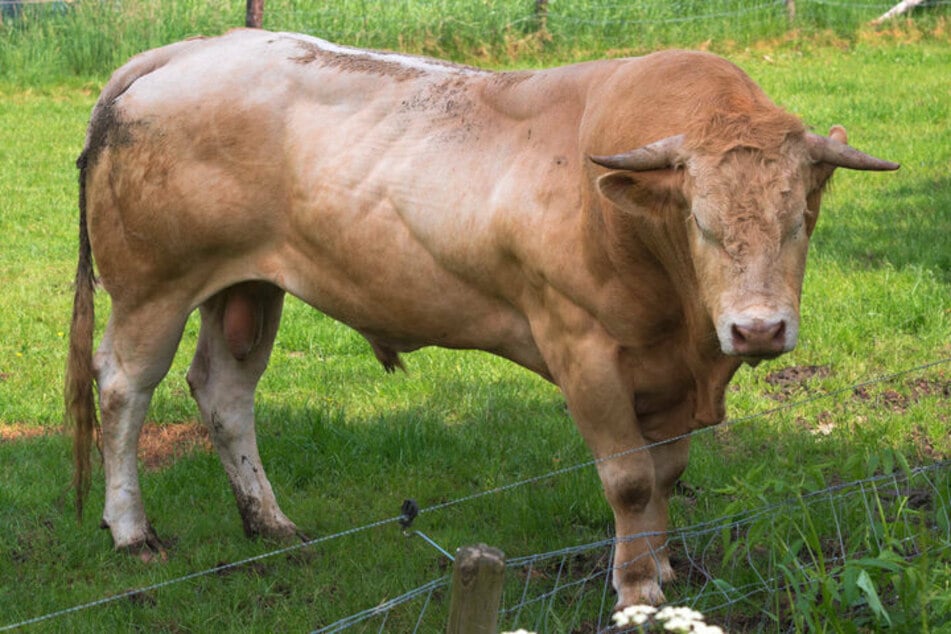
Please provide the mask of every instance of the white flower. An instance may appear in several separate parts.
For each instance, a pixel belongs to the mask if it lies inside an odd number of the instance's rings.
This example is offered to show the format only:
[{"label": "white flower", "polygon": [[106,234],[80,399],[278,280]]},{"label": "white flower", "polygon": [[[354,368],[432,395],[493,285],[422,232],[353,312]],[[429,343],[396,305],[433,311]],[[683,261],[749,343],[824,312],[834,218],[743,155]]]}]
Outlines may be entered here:
[{"label": "white flower", "polygon": [[624,611],[615,612],[612,616],[612,620],[613,620],[616,626],[622,626],[632,624],[631,618]]},{"label": "white flower", "polygon": [[703,614],[690,608],[668,606],[658,610],[652,606],[644,605],[634,605],[625,608],[615,613],[612,618],[617,626],[635,625],[640,626],[650,622],[663,625],[663,630],[683,634],[725,634],[720,627],[705,624]]},{"label": "white flower", "polygon": [[[675,616],[664,621],[664,629],[669,631],[687,634],[693,631],[694,626],[697,622],[692,619],[684,618],[679,616]],[[660,620],[659,615],[657,620]]]},{"label": "white flower", "polygon": [[668,606],[661,609],[656,615],[657,620],[668,621],[672,619],[682,619],[688,621],[703,621],[703,615],[699,612],[686,607],[676,607]]},{"label": "white flower", "polygon": [[633,605],[627,607],[613,615],[613,619],[618,626],[629,625],[641,625],[648,621],[651,616],[658,611],[654,607],[647,605]]}]

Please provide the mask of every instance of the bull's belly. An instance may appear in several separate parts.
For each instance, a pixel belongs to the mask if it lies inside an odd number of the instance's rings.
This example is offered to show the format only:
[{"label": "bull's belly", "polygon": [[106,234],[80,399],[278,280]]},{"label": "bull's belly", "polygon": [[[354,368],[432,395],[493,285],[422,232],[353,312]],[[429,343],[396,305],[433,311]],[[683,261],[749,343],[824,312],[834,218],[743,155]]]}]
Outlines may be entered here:
[{"label": "bull's belly", "polygon": [[373,256],[362,257],[358,254],[338,254],[331,256],[312,252],[290,254],[281,267],[279,286],[321,312],[357,330],[375,345],[397,353],[411,351],[426,346],[481,350],[501,355],[546,377],[547,368],[535,344],[527,318],[511,303],[429,263],[410,265],[394,252],[388,265],[384,265]]}]

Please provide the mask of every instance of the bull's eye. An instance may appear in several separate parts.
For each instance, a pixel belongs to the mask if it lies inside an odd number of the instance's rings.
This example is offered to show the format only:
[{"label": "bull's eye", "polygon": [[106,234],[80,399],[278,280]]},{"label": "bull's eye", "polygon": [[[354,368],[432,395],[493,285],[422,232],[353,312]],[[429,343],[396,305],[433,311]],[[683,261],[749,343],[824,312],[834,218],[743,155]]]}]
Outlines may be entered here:
[{"label": "bull's eye", "polygon": [[800,238],[802,236],[804,228],[804,217],[800,216],[795,223],[787,231],[784,237],[784,241],[792,240]]},{"label": "bull's eye", "polygon": [[714,232],[701,223],[696,214],[692,214],[693,221],[701,235],[703,239],[714,244],[718,244],[719,240]]}]

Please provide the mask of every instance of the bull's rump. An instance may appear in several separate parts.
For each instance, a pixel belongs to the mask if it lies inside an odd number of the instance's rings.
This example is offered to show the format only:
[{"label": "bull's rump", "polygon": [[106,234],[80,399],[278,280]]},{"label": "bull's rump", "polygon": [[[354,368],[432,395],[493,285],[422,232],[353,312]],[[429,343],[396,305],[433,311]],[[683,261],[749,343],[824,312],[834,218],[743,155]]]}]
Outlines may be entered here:
[{"label": "bull's rump", "polygon": [[[475,221],[471,211],[492,198],[492,192],[473,185],[473,171],[460,180],[479,150],[459,154],[466,128],[454,117],[433,115],[437,102],[420,103],[418,95],[433,95],[433,83],[462,82],[479,71],[450,66],[414,70],[413,62],[382,64],[380,72],[352,72],[306,57],[313,48],[297,37],[247,31],[192,43],[96,107],[90,138],[99,141],[87,177],[90,234],[102,280],[118,309],[131,311],[159,295],[175,296],[174,303],[189,310],[222,289],[251,278],[272,282],[334,317],[397,350],[432,344],[501,350],[528,328],[509,297],[499,297],[499,263],[508,257],[492,244],[490,213]],[[140,65],[154,51],[132,61]]]}]

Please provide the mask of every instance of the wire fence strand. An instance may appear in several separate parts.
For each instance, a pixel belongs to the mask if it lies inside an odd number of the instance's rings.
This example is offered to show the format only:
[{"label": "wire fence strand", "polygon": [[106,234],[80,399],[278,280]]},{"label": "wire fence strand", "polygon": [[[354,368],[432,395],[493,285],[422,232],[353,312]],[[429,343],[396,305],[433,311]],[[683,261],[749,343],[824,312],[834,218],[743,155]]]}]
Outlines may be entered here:
[{"label": "wire fence strand", "polygon": [[[433,513],[483,498],[500,494],[595,466],[601,463],[710,432],[715,429],[746,423],[807,405],[820,400],[832,398],[951,363],[951,357],[946,357],[799,400],[787,402],[772,408],[746,416],[726,420],[718,426],[702,428],[661,441],[615,453],[601,458],[589,460],[420,509],[420,514]],[[402,516],[394,516],[243,559],[112,595],[0,627],[0,632],[16,629],[76,613],[201,577],[241,567],[265,559],[398,523]],[[681,530],[667,533],[670,544],[670,534],[685,536],[737,528],[763,517],[773,516],[780,509],[789,505],[788,500],[749,510],[731,519],[710,520]],[[413,600],[431,588],[434,589],[447,582],[444,578],[436,580],[387,603],[348,617],[344,621],[349,624],[351,619],[365,620]],[[571,547],[541,556],[513,559],[509,566],[517,567],[553,556],[565,557],[596,547],[603,548],[617,540],[638,539],[651,535],[646,533],[632,536],[620,536],[579,547]],[[800,496],[800,501],[844,491],[843,496],[853,495],[855,483],[830,485],[825,489]],[[891,476],[867,479],[863,483],[874,483]],[[333,632],[342,630],[323,628],[317,632]],[[873,510],[867,506],[866,511],[870,517]],[[949,524],[947,512],[945,508],[945,523]],[[947,463],[941,463],[940,468],[947,468]],[[327,628],[337,627],[335,623]]]},{"label": "wire fence strand", "polygon": [[[786,403],[746,416],[726,420],[718,426],[703,428],[650,444],[635,447],[600,458],[589,460],[420,509],[419,513],[433,513],[483,498],[493,496],[592,467],[605,462],[710,432],[715,429],[737,425],[765,418],[821,400],[832,398],[951,363],[951,357],[946,357],[844,387]],[[0,627],[0,632],[7,631],[65,616],[209,575],[241,567],[259,561],[399,522],[402,516],[394,516],[243,559],[109,596]],[[751,509],[731,518],[721,518],[700,523],[685,529],[667,532],[669,545],[671,535],[697,535],[725,530],[732,530],[762,518],[776,515],[777,511],[789,506],[788,500]],[[510,567],[518,567],[556,557],[566,557],[598,547],[603,548],[616,541],[639,539],[657,534],[643,533],[632,536],[620,536],[581,546],[581,550],[571,547],[543,555],[515,559],[509,562]],[[386,613],[393,608],[415,599],[425,592],[445,584],[447,579],[443,578],[424,585],[398,598],[347,618],[345,622],[349,624],[351,619],[364,620]],[[800,496],[798,500],[807,501],[841,492],[842,497],[853,495],[856,482],[836,485]],[[860,481],[859,485],[880,482],[894,476],[885,475]],[[947,462],[927,469],[947,469]],[[342,630],[324,628],[317,632],[334,632]],[[870,518],[874,512],[867,505],[866,512]],[[944,513],[946,524],[948,511],[946,507]],[[335,623],[327,628],[337,627]]]}]

